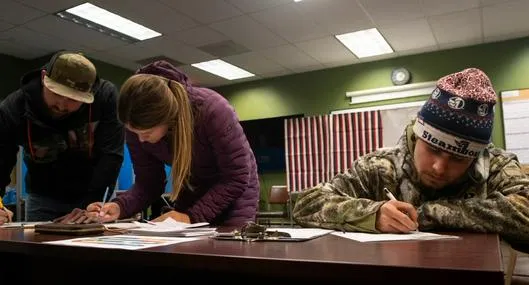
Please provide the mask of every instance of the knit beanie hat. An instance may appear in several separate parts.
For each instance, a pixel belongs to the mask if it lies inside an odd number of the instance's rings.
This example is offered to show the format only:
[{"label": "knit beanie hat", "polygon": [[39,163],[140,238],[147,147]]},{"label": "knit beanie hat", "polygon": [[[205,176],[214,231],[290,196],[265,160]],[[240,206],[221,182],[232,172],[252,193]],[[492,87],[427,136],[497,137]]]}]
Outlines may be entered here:
[{"label": "knit beanie hat", "polygon": [[416,136],[431,145],[444,151],[465,157],[476,158],[490,141],[494,116],[494,106],[496,102],[496,94],[488,77],[483,71],[475,68],[469,68],[459,72],[445,76],[438,80],[437,85],[430,97],[418,113],[413,129]]}]

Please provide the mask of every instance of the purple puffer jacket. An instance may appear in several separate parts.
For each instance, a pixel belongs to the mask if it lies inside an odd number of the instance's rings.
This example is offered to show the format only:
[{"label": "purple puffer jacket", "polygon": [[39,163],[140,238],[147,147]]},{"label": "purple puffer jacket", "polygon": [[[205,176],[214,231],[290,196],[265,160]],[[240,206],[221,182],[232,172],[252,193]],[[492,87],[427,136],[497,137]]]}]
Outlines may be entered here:
[{"label": "purple puffer jacket", "polygon": [[[239,226],[248,221],[254,221],[258,205],[259,193],[259,183],[255,158],[233,108],[224,97],[210,89],[194,87],[188,81],[187,76],[165,61],[157,61],[140,69],[136,73],[156,74],[179,82],[185,86],[194,109],[194,130],[193,153],[190,184],[192,185],[192,190],[185,188],[181,191],[175,205],[175,210],[188,214],[192,222],[208,222],[213,225]],[[128,217],[142,210],[160,197],[164,190],[166,177],[163,164],[171,165],[172,155],[167,137],[154,144],[140,142],[134,133],[126,131],[126,141],[132,160],[135,176],[135,183],[132,188],[116,198],[114,202],[118,203],[121,209],[120,218]]]}]

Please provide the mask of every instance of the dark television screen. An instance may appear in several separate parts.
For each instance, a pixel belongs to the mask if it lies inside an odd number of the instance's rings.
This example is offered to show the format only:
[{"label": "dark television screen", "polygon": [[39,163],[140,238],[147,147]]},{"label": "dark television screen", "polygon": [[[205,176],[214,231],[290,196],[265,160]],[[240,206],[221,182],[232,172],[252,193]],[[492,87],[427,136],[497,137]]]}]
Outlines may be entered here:
[{"label": "dark television screen", "polygon": [[253,120],[241,121],[241,124],[256,158],[259,170],[259,172],[274,171],[281,171],[286,170],[285,165],[285,147],[284,124],[285,119],[296,117],[301,117],[304,115],[296,115],[292,116],[286,116]]}]

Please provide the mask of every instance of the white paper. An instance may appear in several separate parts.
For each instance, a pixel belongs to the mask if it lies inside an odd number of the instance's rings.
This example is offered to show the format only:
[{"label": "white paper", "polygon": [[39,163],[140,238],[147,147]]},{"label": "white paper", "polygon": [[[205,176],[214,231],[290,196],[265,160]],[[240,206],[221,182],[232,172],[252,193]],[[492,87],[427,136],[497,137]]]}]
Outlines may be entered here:
[{"label": "white paper", "polygon": [[172,237],[159,237],[145,236],[123,235],[109,235],[107,236],[86,237],[63,240],[44,242],[45,243],[60,245],[88,247],[105,248],[111,248],[122,249],[135,250],[153,247],[163,246],[197,240],[199,238],[178,237],[180,238]]},{"label": "white paper", "polygon": [[169,218],[161,222],[153,222],[145,223],[133,222],[138,228],[130,228],[130,233],[138,235],[163,236],[178,236],[182,237],[197,236],[205,236],[212,235],[216,232],[216,228],[203,227],[210,224],[204,222],[202,223],[187,224],[187,223],[178,222],[171,218]]},{"label": "white paper", "polygon": [[425,240],[448,239],[457,239],[461,237],[457,236],[449,235],[444,235],[426,232],[413,232],[405,234],[388,234],[384,233],[378,234],[365,233],[353,232],[345,232],[347,233],[339,232],[333,232],[332,234],[337,236],[354,240],[361,242],[367,242],[390,241],[417,240]]},{"label": "white paper", "polygon": [[119,229],[124,230],[129,229],[136,228],[140,227],[135,223],[129,222],[119,222],[115,223],[107,223],[102,225],[104,225],[106,229]]},{"label": "white paper", "polygon": [[334,231],[332,230],[323,229],[317,228],[267,228],[266,232],[272,232],[277,230],[278,232],[282,232],[290,234],[290,237],[294,239],[309,239],[314,238],[328,234]]}]

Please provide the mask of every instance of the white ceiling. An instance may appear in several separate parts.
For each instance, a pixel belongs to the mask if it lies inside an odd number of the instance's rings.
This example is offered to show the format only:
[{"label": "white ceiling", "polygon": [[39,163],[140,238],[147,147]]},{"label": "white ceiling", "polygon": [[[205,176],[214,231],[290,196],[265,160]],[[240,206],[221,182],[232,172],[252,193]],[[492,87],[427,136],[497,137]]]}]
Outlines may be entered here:
[{"label": "white ceiling", "polygon": [[[526,18],[529,10],[529,0],[304,0],[298,3],[291,0],[91,0],[94,4],[161,32],[163,36],[142,42],[130,44],[58,18],[54,13],[84,2],[80,0],[0,0],[0,52],[25,59],[31,59],[47,55],[61,49],[81,50],[90,57],[132,70],[140,65],[135,61],[156,56],[165,56],[185,64],[180,67],[197,83],[211,87],[357,63],[521,37],[529,35],[529,22]],[[364,59],[358,59],[336,40],[332,35],[377,27],[396,52],[392,54]],[[209,60],[221,58],[228,62],[254,73],[256,77],[231,81],[207,73],[190,66],[191,63]]]}]

